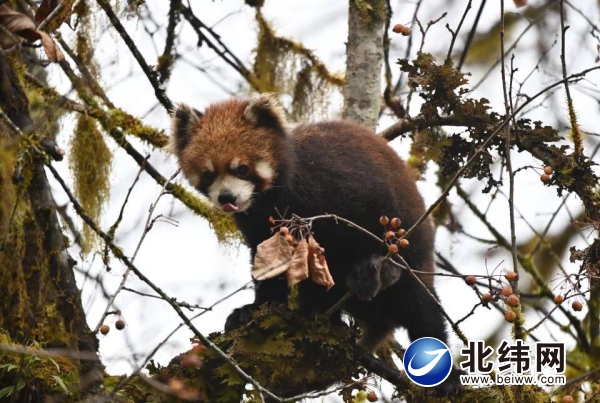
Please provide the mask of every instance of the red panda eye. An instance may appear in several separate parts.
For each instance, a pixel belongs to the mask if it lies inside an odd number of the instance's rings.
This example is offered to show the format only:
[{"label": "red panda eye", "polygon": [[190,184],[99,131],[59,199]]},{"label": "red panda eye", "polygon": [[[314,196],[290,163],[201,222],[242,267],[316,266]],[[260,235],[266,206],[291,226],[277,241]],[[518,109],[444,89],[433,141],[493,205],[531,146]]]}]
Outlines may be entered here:
[{"label": "red panda eye", "polygon": [[210,171],[206,171],[202,173],[201,182],[205,185],[211,185],[215,178],[215,173]]},{"label": "red panda eye", "polygon": [[246,165],[241,165],[236,168],[236,174],[241,177],[245,176],[247,175],[249,171],[249,167]]}]

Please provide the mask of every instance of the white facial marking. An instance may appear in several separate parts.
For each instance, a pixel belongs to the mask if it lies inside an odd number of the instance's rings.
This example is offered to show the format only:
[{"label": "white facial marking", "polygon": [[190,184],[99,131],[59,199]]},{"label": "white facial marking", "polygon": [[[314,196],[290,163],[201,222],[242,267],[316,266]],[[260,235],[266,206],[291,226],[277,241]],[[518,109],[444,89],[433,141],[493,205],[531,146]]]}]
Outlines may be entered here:
[{"label": "white facial marking", "polygon": [[198,187],[200,183],[200,179],[199,175],[195,174],[196,173],[192,173],[186,176],[186,177],[192,186],[196,188]]},{"label": "white facial marking", "polygon": [[211,161],[209,160],[208,159],[205,163],[205,167],[206,167],[208,171],[213,172],[214,172],[214,167]]},{"label": "white facial marking", "polygon": [[233,194],[236,198],[236,204],[240,208],[236,211],[240,212],[246,210],[251,204],[251,200],[254,189],[254,184],[249,181],[241,179],[229,174],[221,175],[208,187],[208,195],[212,203],[219,207],[221,206],[218,200],[219,195],[226,192]]},{"label": "white facial marking", "polygon": [[230,164],[230,168],[231,170],[235,170],[239,165],[240,161],[240,159],[236,157],[236,158],[233,159]]},{"label": "white facial marking", "polygon": [[267,162],[261,161],[255,165],[255,171],[257,175],[268,182],[272,181],[274,177],[274,170]]}]

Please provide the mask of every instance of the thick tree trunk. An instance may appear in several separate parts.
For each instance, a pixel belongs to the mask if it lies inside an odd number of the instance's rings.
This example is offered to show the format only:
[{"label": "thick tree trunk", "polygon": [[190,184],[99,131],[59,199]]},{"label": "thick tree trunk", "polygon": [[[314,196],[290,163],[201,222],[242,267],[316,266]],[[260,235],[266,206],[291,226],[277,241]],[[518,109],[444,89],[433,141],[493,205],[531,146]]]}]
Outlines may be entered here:
[{"label": "thick tree trunk", "polygon": [[381,100],[381,75],[383,56],[383,31],[385,16],[385,1],[350,0],[348,25],[349,29],[346,56],[346,77],[344,91],[344,104],[343,117],[368,126],[375,130],[377,123]]},{"label": "thick tree trunk", "polygon": [[[23,191],[13,189],[8,175],[9,161],[18,157],[4,158],[0,181],[5,192],[21,192],[21,198],[12,197],[11,202],[15,204],[14,210],[20,212],[7,219],[8,214],[0,214],[5,217],[0,224],[0,238],[6,242],[0,253],[0,276],[8,281],[0,283],[8,291],[0,299],[0,327],[9,334],[11,340],[24,345],[32,340],[43,346],[68,348],[74,352],[85,352],[93,355],[95,359],[82,361],[79,366],[79,377],[82,392],[96,392],[101,384],[103,368],[97,356],[98,340],[88,327],[73,271],[75,260],[69,255],[44,167],[43,156],[31,154],[25,157],[25,152],[12,147],[2,151],[6,153],[21,153],[23,161]],[[5,54],[0,54],[0,108],[21,131],[28,133],[33,125],[26,96]],[[15,143],[21,140],[13,137],[10,142]]]}]

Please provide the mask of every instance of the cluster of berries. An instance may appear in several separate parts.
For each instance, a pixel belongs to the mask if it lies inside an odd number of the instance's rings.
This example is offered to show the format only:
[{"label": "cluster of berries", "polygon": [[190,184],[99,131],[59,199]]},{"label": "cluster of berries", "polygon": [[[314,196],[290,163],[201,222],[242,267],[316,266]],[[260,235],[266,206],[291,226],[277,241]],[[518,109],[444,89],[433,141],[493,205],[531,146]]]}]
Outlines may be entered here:
[{"label": "cluster of berries", "polygon": [[[115,322],[115,328],[118,330],[123,330],[125,326],[125,324],[124,320],[120,319]],[[110,328],[108,325],[104,324],[100,327],[100,333],[104,335],[108,334],[110,330]]]},{"label": "cluster of berries", "polygon": [[379,220],[380,224],[384,226],[384,237],[387,242],[388,246],[388,252],[391,254],[395,254],[399,252],[399,248],[407,248],[409,245],[409,240],[402,238],[405,234],[406,230],[400,228],[401,222],[399,218],[395,217],[390,220],[387,216],[381,216]]},{"label": "cluster of berries", "polygon": [[[574,311],[580,311],[583,309],[583,305],[581,301],[577,300],[576,300],[574,301],[573,301],[571,306]],[[556,295],[554,298],[554,302],[558,305],[562,304],[563,300],[564,302],[564,297],[561,295]]]},{"label": "cluster of berries", "polygon": [[548,166],[544,167],[544,173],[540,176],[540,180],[544,183],[549,183],[551,179],[551,175],[553,174],[553,169],[551,166]]},{"label": "cluster of berries", "polygon": [[378,397],[376,393],[374,391],[370,391],[368,392],[364,390],[360,390],[356,395],[354,398],[354,402],[359,403],[366,402],[364,401],[374,402],[378,401]]},{"label": "cluster of berries", "polygon": [[411,33],[411,29],[401,24],[395,24],[392,30],[395,33],[399,33],[403,36],[409,36]]}]

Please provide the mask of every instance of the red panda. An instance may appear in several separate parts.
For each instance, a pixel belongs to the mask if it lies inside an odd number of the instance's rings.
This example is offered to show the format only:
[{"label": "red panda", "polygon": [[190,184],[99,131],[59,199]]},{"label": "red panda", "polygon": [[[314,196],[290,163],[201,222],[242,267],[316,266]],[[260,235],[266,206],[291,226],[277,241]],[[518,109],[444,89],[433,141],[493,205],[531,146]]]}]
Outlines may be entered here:
[{"label": "red panda", "polygon": [[[283,109],[273,95],[263,95],[256,99],[233,99],[211,105],[202,113],[186,105],[178,105],[172,114],[172,148],[187,179],[215,205],[232,214],[254,258],[258,245],[271,236],[270,216],[276,216],[276,211],[307,217],[329,213],[348,219],[376,234],[382,233],[379,216],[400,217],[404,228],[410,228],[425,211],[425,206],[409,170],[401,159],[384,140],[367,127],[347,121],[335,121],[310,124],[293,125],[288,122]],[[360,345],[372,352],[398,327],[405,327],[412,341],[424,337],[435,337],[447,344],[447,335],[443,316],[427,291],[415,279],[384,259],[386,251],[380,244],[361,233],[329,219],[313,222],[314,237],[325,250],[326,258],[336,284],[330,291],[310,281],[299,283],[300,309],[309,314],[322,313],[336,303],[350,289],[355,293],[342,307],[360,324],[362,335]],[[411,268],[427,273],[434,272],[434,228],[427,219],[411,235],[410,246],[400,252]],[[260,304],[271,301],[287,301],[287,284],[285,278],[276,278],[256,283],[255,303],[234,310],[226,320],[225,330],[237,328],[251,319],[250,313]],[[436,296],[432,274],[417,274],[431,293]],[[447,392],[457,388],[457,376],[452,376],[443,385]]]}]

